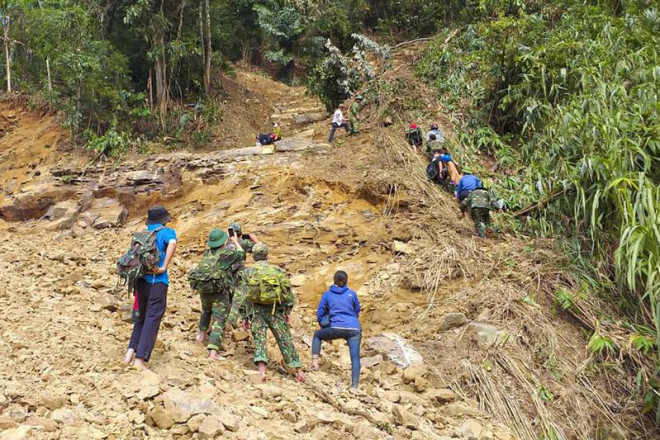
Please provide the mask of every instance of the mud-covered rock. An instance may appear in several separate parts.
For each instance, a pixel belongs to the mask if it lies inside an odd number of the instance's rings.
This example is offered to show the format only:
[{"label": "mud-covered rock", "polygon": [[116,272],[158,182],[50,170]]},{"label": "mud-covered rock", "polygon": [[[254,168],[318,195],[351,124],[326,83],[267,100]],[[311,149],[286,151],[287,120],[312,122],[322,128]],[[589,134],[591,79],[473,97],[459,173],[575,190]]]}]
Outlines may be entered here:
[{"label": "mud-covered rock", "polygon": [[448,313],[441,318],[441,323],[440,330],[449,330],[467,324],[467,317],[462,313]]},{"label": "mud-covered rock", "polygon": [[399,367],[406,368],[412,365],[423,364],[423,359],[421,355],[405,338],[393,333],[385,333],[374,336],[367,339],[366,344],[367,348],[380,354]]},{"label": "mud-covered rock", "polygon": [[154,409],[148,412],[145,419],[148,424],[152,424],[157,427],[163,429],[169,429],[174,425],[175,421],[171,413],[167,410],[161,406],[155,406]]},{"label": "mud-covered rock", "polygon": [[199,427],[198,431],[200,439],[213,439],[217,436],[225,432],[225,427],[223,424],[221,417],[213,415],[206,417],[203,421]]},{"label": "mud-covered rock", "polygon": [[406,409],[400,405],[395,405],[392,411],[396,423],[409,429],[417,430],[419,428],[420,422],[419,418]]},{"label": "mud-covered rock", "polygon": [[78,218],[80,224],[97,229],[103,229],[121,226],[125,222],[127,215],[127,210],[118,200],[109,198],[101,198],[92,201],[90,208],[81,213]]}]

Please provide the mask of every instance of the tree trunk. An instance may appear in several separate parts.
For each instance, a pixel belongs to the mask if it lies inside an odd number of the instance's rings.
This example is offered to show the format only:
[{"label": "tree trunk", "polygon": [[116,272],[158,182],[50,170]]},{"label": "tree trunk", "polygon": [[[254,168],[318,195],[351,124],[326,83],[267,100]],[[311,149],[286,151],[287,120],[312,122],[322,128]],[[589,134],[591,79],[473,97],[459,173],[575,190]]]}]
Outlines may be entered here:
[{"label": "tree trunk", "polygon": [[[161,29],[160,34],[153,40],[157,50],[157,56],[154,68],[156,79],[156,104],[159,110],[159,115],[161,119],[161,124],[165,127],[165,117],[167,113],[169,98],[169,92],[167,80],[167,63],[165,45],[165,38]],[[160,6],[160,14],[163,15],[163,5],[164,1],[162,0]]]},{"label": "tree trunk", "polygon": [[3,30],[4,47],[5,51],[6,63],[7,89],[7,92],[12,93],[11,66],[10,49],[9,28],[9,24],[8,22],[4,25]]},{"label": "tree trunk", "polygon": [[184,19],[184,12],[186,1],[182,0],[181,3],[179,19],[179,23],[177,31],[177,41],[180,41],[182,36],[182,30]]},{"label": "tree trunk", "polygon": [[207,96],[210,92],[211,86],[211,60],[212,52],[211,29],[210,2],[209,0],[203,0],[204,4],[204,29],[202,35],[203,35],[204,55],[204,62],[203,85]]},{"label": "tree trunk", "polygon": [[52,79],[51,74],[49,58],[48,56],[46,59],[46,62],[47,75],[48,83],[48,89],[51,94],[53,91]]}]

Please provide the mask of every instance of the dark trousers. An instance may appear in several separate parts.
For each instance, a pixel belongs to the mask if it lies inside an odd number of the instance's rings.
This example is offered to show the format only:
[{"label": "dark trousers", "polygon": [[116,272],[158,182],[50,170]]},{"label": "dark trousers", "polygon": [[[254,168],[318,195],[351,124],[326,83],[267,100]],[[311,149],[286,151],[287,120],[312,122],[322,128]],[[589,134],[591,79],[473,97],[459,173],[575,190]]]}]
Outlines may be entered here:
[{"label": "dark trousers", "polygon": [[328,327],[315,331],[312,343],[312,355],[318,356],[321,351],[321,341],[326,340],[345,339],[348,344],[351,361],[351,386],[357,388],[359,380],[359,376],[361,368],[360,357],[361,330],[347,329],[341,329]]},{"label": "dark trousers", "polygon": [[136,284],[136,289],[138,297],[139,311],[139,315],[137,319],[134,323],[133,329],[129,343],[129,348],[134,349],[136,358],[142,359],[146,362],[148,362],[155,344],[160,324],[166,310],[168,286],[163,283],[149,284],[144,279],[140,279]]},{"label": "dark trousers", "polygon": [[329,137],[329,142],[333,142],[335,133],[339,128],[344,128],[348,134],[349,130],[349,126],[347,122],[342,122],[342,124],[339,124],[333,123]]},{"label": "dark trousers", "polygon": [[473,191],[469,190],[462,190],[458,195],[458,199],[461,201],[462,201],[469,196],[468,195]]}]

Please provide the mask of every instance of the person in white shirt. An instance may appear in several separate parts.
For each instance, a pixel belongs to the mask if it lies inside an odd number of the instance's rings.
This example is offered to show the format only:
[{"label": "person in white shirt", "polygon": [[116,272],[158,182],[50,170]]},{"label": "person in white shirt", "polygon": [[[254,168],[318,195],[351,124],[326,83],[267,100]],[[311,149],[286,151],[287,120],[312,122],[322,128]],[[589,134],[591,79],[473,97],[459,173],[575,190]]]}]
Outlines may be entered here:
[{"label": "person in white shirt", "polygon": [[348,134],[349,130],[349,126],[347,121],[343,117],[343,109],[345,108],[343,104],[340,104],[334,113],[332,122],[332,126],[331,131],[329,137],[329,142],[332,143],[334,139],[335,131],[340,128],[344,128]]},{"label": "person in white shirt", "polygon": [[437,141],[441,144],[443,143],[444,139],[444,137],[442,131],[440,131],[437,123],[432,123],[430,131],[426,133],[426,142],[430,142],[431,140],[431,135],[435,135]]}]

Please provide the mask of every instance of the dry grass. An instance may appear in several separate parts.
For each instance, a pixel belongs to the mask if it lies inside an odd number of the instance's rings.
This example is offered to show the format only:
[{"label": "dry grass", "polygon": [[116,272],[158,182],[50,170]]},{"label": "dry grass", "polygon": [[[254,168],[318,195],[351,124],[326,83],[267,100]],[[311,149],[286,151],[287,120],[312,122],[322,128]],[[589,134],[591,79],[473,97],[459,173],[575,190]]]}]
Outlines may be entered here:
[{"label": "dry grass", "polygon": [[[461,221],[456,203],[438,187],[428,182],[424,172],[427,162],[412,151],[404,140],[403,129],[415,116],[398,110],[396,97],[381,96],[370,110],[370,116],[365,125],[374,132],[379,154],[386,159],[378,162],[380,169],[367,175],[377,186],[390,188],[386,215],[396,217],[398,192],[405,191],[417,208],[411,225],[414,230],[409,243],[416,251],[403,262],[408,269],[402,281],[406,288],[420,291],[428,300],[424,310],[415,312],[415,333],[443,341],[446,352],[429,355],[427,360],[438,378],[449,378],[455,389],[478,397],[482,407],[515,431],[521,439],[588,439],[597,438],[607,432],[626,437],[632,431],[637,438],[658,438],[643,422],[638,399],[630,397],[635,388],[630,374],[623,370],[598,368],[596,359],[587,352],[585,329],[590,329],[597,320],[577,312],[567,321],[557,314],[554,295],[557,290],[571,287],[572,279],[562,268],[567,257],[553,240],[507,237],[485,241],[476,239],[467,220]],[[487,312],[483,318],[487,323],[507,332],[509,337],[499,346],[485,346],[464,333],[459,337],[439,335],[437,320],[444,312],[460,309],[474,320],[481,310]],[[396,58],[393,73],[384,74],[383,80],[398,81],[405,77],[414,99],[427,104],[429,94],[423,85],[417,86],[407,63],[397,64]],[[380,123],[384,114],[394,114],[395,127],[383,128]],[[615,325],[605,330],[616,338]],[[465,360],[462,367],[455,365],[456,358]],[[616,339],[619,346],[629,345],[627,341]],[[542,397],[542,389],[550,392]]]}]

